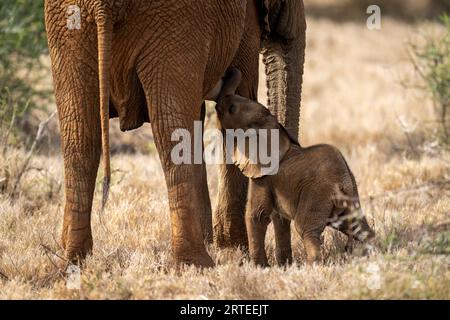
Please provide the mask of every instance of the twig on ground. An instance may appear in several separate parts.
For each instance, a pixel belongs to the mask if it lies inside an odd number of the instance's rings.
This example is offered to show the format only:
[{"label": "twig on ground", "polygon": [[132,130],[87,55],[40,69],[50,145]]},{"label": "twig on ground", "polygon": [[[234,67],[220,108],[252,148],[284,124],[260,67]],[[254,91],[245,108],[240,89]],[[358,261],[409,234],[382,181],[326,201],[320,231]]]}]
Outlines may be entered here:
[{"label": "twig on ground", "polygon": [[24,275],[19,269],[11,257],[8,254],[7,258],[8,257],[12,265],[17,273],[24,279],[25,279],[25,276]]},{"label": "twig on ground", "polygon": [[411,62],[416,72],[418,72],[420,76],[424,79],[426,78],[426,76],[422,68],[417,60],[416,56],[411,47],[411,43],[410,46],[407,51]]},{"label": "twig on ground", "polygon": [[16,192],[17,188],[24,173],[27,171],[29,163],[33,155],[38,144],[42,138],[45,130],[50,120],[55,116],[56,112],[55,110],[48,118],[39,124],[38,130],[36,136],[30,149],[27,155],[20,171],[17,177],[12,190],[12,194],[13,196]]},{"label": "twig on ground", "polygon": [[63,257],[57,253],[49,247],[41,242],[40,245],[44,250],[45,252],[49,252],[60,259],[64,261],[69,261],[64,257]]},{"label": "twig on ground", "polygon": [[[13,111],[12,117],[10,123],[10,124],[3,138],[3,152],[2,150],[3,155],[5,155],[7,150],[8,142],[9,137],[14,126],[16,118],[17,108],[15,107],[14,106]],[[9,104],[10,106],[10,103]]]},{"label": "twig on ground", "polygon": [[370,201],[374,200],[378,198],[382,198],[400,194],[405,193],[417,192],[431,189],[439,187],[443,187],[447,185],[450,186],[450,180],[438,180],[440,181],[436,181],[428,182],[423,184],[402,188],[396,189],[384,192],[379,194],[366,196],[359,199],[366,200],[370,200]]},{"label": "twig on ground", "polygon": [[50,249],[41,243],[40,245],[44,250],[44,252],[46,256],[51,263],[55,268],[57,270],[59,270],[59,268],[56,264],[51,258],[48,253],[50,250]]},{"label": "twig on ground", "polygon": [[420,154],[413,142],[410,132],[414,131],[414,129],[408,128],[408,126],[403,119],[402,119],[397,115],[396,114],[396,118],[398,122],[399,123],[403,133],[404,133],[407,140],[409,146],[412,152],[417,156],[421,155]]},{"label": "twig on ground", "polygon": [[40,238],[40,246],[44,249],[44,253],[54,268],[54,271],[50,273],[42,278],[38,279],[38,281],[42,283],[46,283],[52,280],[56,277],[64,280],[65,278],[64,269],[60,267],[54,262],[49,253],[50,253],[62,260],[66,262],[68,260],[64,258],[59,255],[46,245],[43,242],[41,236]]},{"label": "twig on ground", "polygon": [[55,243],[59,248],[60,250],[64,250],[60,243],[56,240],[55,235],[56,234],[52,233],[52,238]]},{"label": "twig on ground", "polygon": [[9,277],[5,275],[1,270],[0,272],[0,278],[2,278],[6,280],[9,280]]}]

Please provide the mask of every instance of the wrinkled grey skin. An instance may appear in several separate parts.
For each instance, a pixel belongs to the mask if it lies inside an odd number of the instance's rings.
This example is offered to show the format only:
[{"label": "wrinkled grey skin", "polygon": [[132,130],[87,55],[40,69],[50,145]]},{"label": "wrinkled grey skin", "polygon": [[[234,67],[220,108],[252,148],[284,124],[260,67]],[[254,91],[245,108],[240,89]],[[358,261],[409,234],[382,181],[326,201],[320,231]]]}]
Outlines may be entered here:
[{"label": "wrinkled grey skin", "polygon": [[[272,218],[275,232],[277,261],[281,266],[292,261],[290,234],[290,220],[294,221],[295,227],[303,240],[307,254],[308,264],[320,261],[321,235],[326,226],[332,226],[348,236],[348,248],[354,240],[363,241],[373,237],[374,233],[362,214],[355,179],[339,149],[329,145],[316,145],[305,148],[301,147],[296,137],[292,136],[263,105],[235,94],[235,90],[240,82],[241,76],[239,70],[233,69],[226,76],[222,92],[216,107],[220,124],[223,129],[279,129],[279,155],[280,163],[278,172],[274,175],[265,175],[261,173],[261,163],[251,164],[246,157],[235,157],[236,164],[250,180],[246,213],[246,222],[249,242],[250,256],[257,265],[268,266],[264,243],[267,227]],[[240,151],[235,147],[235,153]]]}]

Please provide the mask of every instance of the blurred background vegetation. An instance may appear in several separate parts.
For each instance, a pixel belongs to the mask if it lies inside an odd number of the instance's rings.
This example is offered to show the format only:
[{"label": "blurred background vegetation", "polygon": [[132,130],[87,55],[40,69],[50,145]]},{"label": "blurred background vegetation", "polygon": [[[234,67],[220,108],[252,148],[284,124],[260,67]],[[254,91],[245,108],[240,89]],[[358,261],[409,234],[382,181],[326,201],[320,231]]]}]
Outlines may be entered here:
[{"label": "blurred background vegetation", "polygon": [[[1,0],[0,5],[0,133],[3,140],[13,140],[17,142],[16,139],[27,140],[20,130],[20,126],[27,113],[37,108],[45,108],[46,103],[42,103],[51,96],[48,90],[36,89],[34,85],[39,79],[39,75],[43,68],[41,57],[47,53],[47,44],[44,23],[43,1],[29,0]],[[1,141],[5,143],[10,141]]]},{"label": "blurred background vegetation", "polygon": [[383,16],[387,16],[412,22],[425,19],[434,19],[446,12],[450,12],[450,0],[304,0],[307,10],[307,14],[316,17],[326,17],[338,22],[347,21],[364,21],[366,16],[366,8],[371,5],[376,5],[380,6]]},{"label": "blurred background vegetation", "polygon": [[[325,238],[325,253],[333,260],[311,277],[301,269],[287,272],[283,269],[273,269],[268,281],[242,287],[242,278],[262,278],[252,268],[238,267],[236,261],[243,259],[239,253],[212,251],[222,266],[210,275],[187,272],[186,276],[175,279],[164,265],[172,260],[164,252],[170,252],[170,228],[167,217],[168,206],[161,165],[156,155],[143,156],[139,153],[156,153],[151,141],[151,128],[147,125],[130,133],[121,133],[115,120],[111,122],[111,151],[121,154],[113,162],[112,198],[104,220],[92,215],[97,241],[96,253],[88,262],[80,298],[183,298],[190,296],[240,299],[295,298],[448,299],[448,275],[449,231],[449,152],[441,146],[449,146],[450,34],[449,12],[450,0],[305,0],[309,26],[304,98],[304,112],[308,142],[330,142],[342,148],[357,178],[365,209],[379,237],[370,256],[353,260],[336,252],[345,244],[334,234],[328,233]],[[59,231],[63,204],[63,167],[58,145],[59,133],[56,116],[45,122],[56,108],[51,93],[51,74],[44,25],[43,0],[0,0],[0,287],[0,298],[78,299],[78,290],[65,290],[65,280],[59,280],[60,271],[54,269],[54,261],[62,252],[54,233]],[[367,5],[379,4],[382,14],[382,31],[366,30]],[[373,264],[379,265],[384,279],[382,290],[367,290],[367,271]],[[214,167],[208,173],[212,202],[217,201],[217,175]],[[293,235],[294,255],[302,261],[304,254],[301,243]],[[217,285],[206,291],[202,284],[210,280]],[[39,141],[38,126],[48,139]],[[93,214],[102,194],[96,193]],[[403,117],[405,128],[394,120]],[[286,287],[286,279],[292,279],[290,287]],[[142,281],[143,271],[150,277]],[[271,244],[267,253],[275,253]],[[189,286],[193,281],[201,285]],[[273,234],[267,238],[273,243]]]},{"label": "blurred background vegetation", "polygon": [[[0,142],[5,143],[30,145],[34,136],[38,124],[30,125],[26,118],[36,110],[45,110],[52,98],[50,90],[35,85],[44,77],[50,79],[50,71],[48,65],[42,64],[42,58],[47,56],[47,46],[44,23],[44,0],[1,0],[0,5]],[[306,9],[309,16],[333,20],[337,22],[356,21],[364,22],[367,17],[366,9],[369,4],[378,4],[381,8],[383,16],[388,16],[413,22],[418,20],[429,19],[435,20],[444,13],[450,12],[450,0],[344,0],[340,1],[330,0],[305,0]],[[440,21],[446,28],[446,32],[442,34],[429,36],[425,40],[425,44],[411,43],[411,59],[423,82],[427,91],[431,94],[435,104],[438,118],[441,124],[443,140],[449,142],[448,118],[449,114],[449,89],[450,73],[449,58],[450,54],[449,43],[450,26],[449,19],[444,17]]]},{"label": "blurred background vegetation", "polygon": [[446,145],[450,144],[450,50],[450,18],[445,14],[440,17],[440,21],[444,27],[444,31],[440,34],[433,36],[428,35],[422,36],[422,42],[410,43],[411,61],[420,77],[424,85],[424,89],[429,92],[432,98],[436,112],[437,122],[440,124],[439,133],[440,140]]}]

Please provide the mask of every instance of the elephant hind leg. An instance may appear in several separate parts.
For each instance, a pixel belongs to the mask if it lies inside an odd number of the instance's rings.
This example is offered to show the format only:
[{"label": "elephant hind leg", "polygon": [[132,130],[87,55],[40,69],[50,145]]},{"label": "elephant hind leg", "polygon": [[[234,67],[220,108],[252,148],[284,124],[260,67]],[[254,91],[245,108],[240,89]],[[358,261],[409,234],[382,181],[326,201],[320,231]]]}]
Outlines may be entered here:
[{"label": "elephant hind leg", "polygon": [[311,265],[315,263],[320,262],[321,256],[321,244],[322,246],[321,235],[322,231],[318,231],[310,233],[305,234],[303,238],[305,248],[307,255],[307,263]]},{"label": "elephant hind leg", "polygon": [[[84,32],[75,32],[68,34],[63,34],[57,23],[47,23],[47,33],[52,64],[56,103],[59,117],[62,150],[64,161],[64,169],[65,199],[62,241],[66,256],[70,261],[77,262],[91,252],[93,244],[91,229],[91,210],[97,172],[100,160],[101,144],[99,98],[99,79],[97,69],[97,46],[92,35],[97,33],[95,24],[84,24]],[[60,9],[62,18],[65,12]],[[48,19],[56,17],[49,14]],[[46,5],[51,5],[49,1]]]},{"label": "elephant hind leg", "polygon": [[[140,77],[146,94],[155,142],[164,171],[168,194],[172,232],[172,251],[177,264],[188,264],[203,267],[212,267],[214,263],[206,251],[202,225],[206,222],[202,218],[205,212],[211,212],[209,197],[205,197],[204,192],[208,192],[204,165],[201,157],[200,163],[195,164],[194,157],[195,145],[201,144],[202,136],[195,132],[195,122],[201,126],[202,79],[187,79],[186,75],[198,75],[187,66],[185,71],[179,65],[177,69],[167,68],[163,71],[156,72],[145,69],[140,72]],[[182,154],[187,156],[187,161],[178,161],[172,158],[173,149],[182,144],[188,149],[183,149]],[[172,136],[180,133],[176,141],[172,141]],[[171,79],[178,79],[178,81],[171,81]]]},{"label": "elephant hind leg", "polygon": [[320,262],[322,258],[321,253],[321,249],[322,241],[321,236],[327,224],[327,219],[330,215],[332,208],[331,203],[326,205],[327,201],[323,199],[317,198],[317,203],[322,204],[318,207],[313,205],[308,205],[304,207],[300,207],[294,219],[295,227],[302,239],[305,247],[307,258],[307,263],[310,264]]}]

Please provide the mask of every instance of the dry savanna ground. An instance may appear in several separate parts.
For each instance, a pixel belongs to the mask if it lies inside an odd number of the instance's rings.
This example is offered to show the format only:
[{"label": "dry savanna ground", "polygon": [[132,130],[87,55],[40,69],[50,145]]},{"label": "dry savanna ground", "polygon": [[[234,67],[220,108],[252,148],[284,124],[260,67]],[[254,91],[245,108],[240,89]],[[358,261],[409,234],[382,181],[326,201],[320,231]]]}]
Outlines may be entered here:
[{"label": "dry savanna ground", "polygon": [[[285,269],[276,267],[261,269],[253,267],[239,251],[224,251],[211,246],[208,250],[218,264],[216,268],[202,271],[190,267],[179,273],[173,266],[170,250],[170,227],[165,185],[157,154],[149,141],[149,126],[127,134],[113,134],[114,143],[146,139],[148,154],[117,154],[112,159],[114,173],[110,199],[105,212],[99,215],[100,192],[96,192],[93,213],[94,254],[88,257],[81,275],[81,288],[69,289],[66,284],[66,276],[55,269],[63,253],[58,244],[62,226],[63,192],[61,185],[63,176],[61,155],[36,155],[31,159],[30,168],[21,180],[19,196],[13,198],[0,194],[0,299],[24,298],[29,299],[102,299],[290,299],[429,298],[450,299],[450,246],[449,239],[450,209],[450,186],[441,182],[450,180],[450,154],[437,147],[433,139],[433,107],[428,96],[419,90],[406,88],[401,83],[415,78],[405,48],[408,40],[421,25],[414,25],[385,18],[380,31],[367,31],[364,21],[339,23],[317,18],[309,18],[307,55],[301,124],[301,141],[304,145],[325,142],[337,145],[347,158],[358,182],[363,208],[378,236],[368,255],[362,255],[358,250],[352,255],[341,253],[344,243],[343,237],[331,230],[325,232],[323,251],[326,262],[319,266],[309,267],[304,265],[305,255],[301,240],[293,232],[293,244],[295,264]],[[10,150],[1,160],[11,177],[20,171],[26,151]],[[215,203],[217,175],[214,167],[209,167],[210,194]],[[266,246],[272,263],[274,259],[274,241],[271,229]],[[266,100],[263,87],[259,99]]]}]

